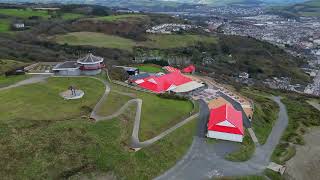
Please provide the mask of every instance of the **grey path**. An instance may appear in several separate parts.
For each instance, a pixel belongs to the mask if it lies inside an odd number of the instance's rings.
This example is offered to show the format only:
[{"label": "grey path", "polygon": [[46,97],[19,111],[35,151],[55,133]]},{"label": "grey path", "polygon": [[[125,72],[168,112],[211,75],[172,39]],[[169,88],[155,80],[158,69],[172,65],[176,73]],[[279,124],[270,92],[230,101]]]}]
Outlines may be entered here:
[{"label": "grey path", "polygon": [[31,84],[39,83],[40,82],[44,82],[48,77],[49,79],[50,75],[37,75],[33,76],[29,78],[18,82],[12,85],[6,87],[0,88],[0,90],[4,90],[13,88],[26,85]]},{"label": "grey path", "polygon": [[[162,175],[156,178],[156,179],[160,180],[164,179],[165,180],[169,179],[176,180],[194,180],[209,179],[213,177],[228,176],[241,176],[258,174],[262,173],[269,163],[271,155],[276,146],[279,142],[282,135],[288,124],[288,117],[285,105],[281,101],[279,97],[273,97],[272,99],[279,105],[280,109],[277,120],[265,144],[261,146],[257,146],[254,154],[251,159],[245,162],[232,162],[225,160],[223,156],[218,152],[220,143],[216,143],[212,144],[206,143],[205,138],[198,136],[194,137],[193,143],[189,151],[182,160],[178,162],[175,166],[168,171]],[[202,110],[201,108],[200,117],[200,122],[205,115],[202,116]]]},{"label": "grey path", "polygon": [[308,103],[309,104],[315,108],[320,111],[320,104],[314,101],[307,101]]},{"label": "grey path", "polygon": [[[98,115],[97,111],[100,109],[104,101],[106,101],[111,89],[107,81],[103,81],[103,80],[96,78],[101,81],[105,84],[105,91],[103,95],[99,101],[93,109],[91,113],[90,118],[97,120],[95,121],[109,120],[117,117],[123,113],[124,113],[127,108],[132,104],[136,104],[136,111],[134,123],[134,126],[131,139],[131,146],[132,148],[137,150],[152,144],[157,141],[161,139],[175,130],[192,120],[199,116],[198,115],[198,114],[193,115],[182,121],[153,138],[145,141],[144,142],[140,142],[139,137],[139,133],[141,117],[142,105],[142,100],[140,99],[134,99],[130,100],[117,111],[112,114],[113,115],[106,116],[102,116]],[[125,93],[117,91],[114,92],[121,94],[122,95],[129,96],[134,98],[134,94],[130,93]]]}]

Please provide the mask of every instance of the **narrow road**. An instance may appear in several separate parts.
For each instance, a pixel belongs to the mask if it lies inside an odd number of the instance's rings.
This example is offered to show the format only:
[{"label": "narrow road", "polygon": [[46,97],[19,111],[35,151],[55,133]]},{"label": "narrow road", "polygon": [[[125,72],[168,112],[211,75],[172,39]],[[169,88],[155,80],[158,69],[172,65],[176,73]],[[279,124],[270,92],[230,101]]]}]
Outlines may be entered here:
[{"label": "narrow road", "polygon": [[18,82],[12,85],[6,87],[0,88],[0,90],[4,90],[13,88],[26,85],[31,84],[39,83],[40,82],[44,82],[48,77],[49,79],[50,75],[35,75],[37,76],[33,76],[29,78]]},{"label": "narrow road", "polygon": [[[280,97],[273,97],[272,99],[279,105],[280,109],[277,120],[265,144],[261,146],[257,146],[254,154],[251,159],[245,162],[232,162],[225,160],[223,156],[220,155],[218,151],[219,149],[219,143],[210,144],[206,142],[206,139],[198,136],[194,137],[193,143],[187,154],[172,168],[168,171],[155,179],[160,180],[169,180],[167,179],[176,180],[190,180],[209,179],[214,177],[229,176],[242,176],[249,175],[258,174],[262,173],[269,163],[272,153],[276,146],[279,142],[282,135],[288,124],[288,118],[287,111],[285,105],[281,102]],[[206,114],[201,108],[200,114],[200,118],[206,117],[201,113]],[[200,119],[200,121],[205,121],[202,119]]]}]

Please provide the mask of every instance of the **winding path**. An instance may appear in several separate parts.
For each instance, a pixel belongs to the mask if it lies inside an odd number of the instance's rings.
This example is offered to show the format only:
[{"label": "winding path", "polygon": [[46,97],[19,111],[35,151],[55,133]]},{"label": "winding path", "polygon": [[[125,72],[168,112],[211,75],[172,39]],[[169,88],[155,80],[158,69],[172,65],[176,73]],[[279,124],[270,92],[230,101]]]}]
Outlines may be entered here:
[{"label": "winding path", "polygon": [[[133,130],[131,140],[131,148],[138,150],[144,147],[148,146],[161,139],[175,130],[184,125],[190,121],[198,117],[199,113],[193,115],[187,118],[168,129],[157,136],[143,142],[140,142],[139,137],[140,124],[141,118],[142,106],[143,100],[138,98],[130,100],[123,105],[119,110],[108,116],[102,116],[98,115],[98,111],[102,106],[103,102],[106,101],[109,94],[111,90],[107,81],[102,81],[104,80],[98,79],[105,84],[105,92],[99,101],[94,108],[90,116],[90,118],[97,120],[95,121],[109,120],[113,119],[124,113],[127,108],[132,104],[136,104],[136,111]],[[133,94],[129,93],[125,93],[116,91],[116,93],[123,94],[121,95],[129,96],[133,97]]]},{"label": "winding path", "polygon": [[33,76],[29,78],[18,82],[14,84],[10,85],[6,87],[0,88],[0,90],[5,90],[17,87],[26,85],[31,84],[39,83],[40,82],[44,82],[48,77],[49,79],[50,75],[35,75],[37,76]]},{"label": "winding path", "polygon": [[[261,146],[257,146],[254,154],[251,159],[245,162],[233,162],[225,160],[223,155],[219,154],[218,150],[219,143],[211,144],[207,143],[202,133],[194,138],[192,145],[187,154],[171,169],[162,175],[156,178],[158,180],[193,180],[206,179],[214,177],[229,176],[241,176],[259,174],[263,172],[269,164],[272,153],[276,146],[279,142],[282,135],[288,124],[288,117],[286,107],[281,101],[280,97],[272,97],[273,100],[279,105],[280,109],[277,120],[265,144]],[[200,105],[200,121],[203,121],[198,125],[205,124],[202,122],[206,121],[207,114],[204,101]]]}]

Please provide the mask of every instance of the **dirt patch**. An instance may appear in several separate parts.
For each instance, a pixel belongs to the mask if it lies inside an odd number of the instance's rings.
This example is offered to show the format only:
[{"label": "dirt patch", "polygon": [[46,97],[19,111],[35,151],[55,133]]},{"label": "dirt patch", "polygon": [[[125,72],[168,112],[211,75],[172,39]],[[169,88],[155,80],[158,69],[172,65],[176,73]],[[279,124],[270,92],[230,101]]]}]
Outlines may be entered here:
[{"label": "dirt patch", "polygon": [[319,142],[320,136],[320,128],[313,128],[304,137],[306,144],[303,146],[297,146],[297,148],[296,155],[290,160],[286,163],[287,168],[286,172],[286,176],[290,179],[297,180],[315,180],[319,179],[320,175],[320,170],[319,172],[320,164],[320,140]]}]

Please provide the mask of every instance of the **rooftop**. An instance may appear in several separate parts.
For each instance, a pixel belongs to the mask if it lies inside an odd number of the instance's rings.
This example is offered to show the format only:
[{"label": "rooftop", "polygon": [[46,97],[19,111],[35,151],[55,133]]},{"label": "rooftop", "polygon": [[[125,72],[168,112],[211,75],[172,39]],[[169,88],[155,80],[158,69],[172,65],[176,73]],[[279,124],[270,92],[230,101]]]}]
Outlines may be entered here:
[{"label": "rooftop", "polygon": [[53,69],[54,70],[58,70],[69,69],[73,69],[78,68],[78,65],[76,61],[65,61],[67,62],[60,63],[56,65]]},{"label": "rooftop", "polygon": [[77,61],[77,63],[82,64],[95,64],[103,62],[105,60],[101,57],[95,56],[91,53],[89,53],[89,54],[82,58],[79,58]]}]

